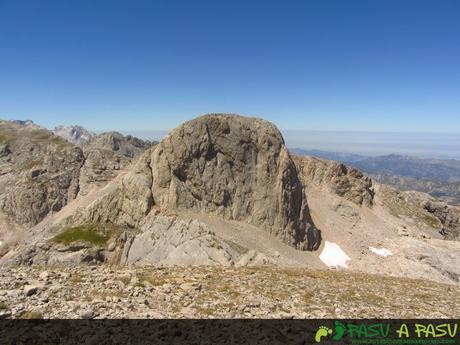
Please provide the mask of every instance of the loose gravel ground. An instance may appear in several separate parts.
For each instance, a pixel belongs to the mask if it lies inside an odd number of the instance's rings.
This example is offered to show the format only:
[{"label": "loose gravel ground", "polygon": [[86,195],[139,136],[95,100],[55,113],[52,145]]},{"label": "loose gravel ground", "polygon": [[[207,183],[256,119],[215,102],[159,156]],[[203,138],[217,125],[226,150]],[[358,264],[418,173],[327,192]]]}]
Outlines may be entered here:
[{"label": "loose gravel ground", "polygon": [[421,280],[416,280],[330,270],[322,271],[270,267],[248,268],[202,266],[198,267],[145,267],[141,268],[110,266],[50,267],[22,266],[0,268],[0,318],[218,318],[426,318],[457,318],[460,314],[460,290],[458,285],[450,285]]}]

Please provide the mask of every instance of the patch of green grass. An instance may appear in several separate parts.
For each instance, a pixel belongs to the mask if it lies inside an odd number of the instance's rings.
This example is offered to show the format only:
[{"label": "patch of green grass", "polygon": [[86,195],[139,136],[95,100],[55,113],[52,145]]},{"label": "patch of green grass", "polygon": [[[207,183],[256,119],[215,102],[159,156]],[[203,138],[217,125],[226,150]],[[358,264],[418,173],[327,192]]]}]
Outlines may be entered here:
[{"label": "patch of green grass", "polygon": [[80,241],[87,242],[93,244],[97,246],[102,246],[106,245],[109,240],[114,237],[121,233],[122,229],[119,227],[109,224],[88,224],[70,228],[64,230],[64,231],[53,238],[53,242],[60,243],[67,245],[74,242]]},{"label": "patch of green grass", "polygon": [[171,282],[171,279],[166,278],[168,277],[149,275],[145,275],[139,274],[141,275],[137,275],[137,279],[138,278],[140,282],[145,282],[152,286],[161,286],[167,283],[167,282]]},{"label": "patch of green grass", "polygon": [[208,317],[213,315],[215,311],[215,310],[212,309],[208,307],[201,306],[197,306],[194,308],[200,316],[203,316]]},{"label": "patch of green grass", "polygon": [[128,285],[131,279],[129,276],[121,276],[123,277],[119,277],[118,280],[120,281],[126,286]]},{"label": "patch of green grass", "polygon": [[314,296],[314,293],[310,292],[305,292],[304,294],[303,292],[302,298],[303,302],[308,303],[306,304],[311,303],[311,302]]},{"label": "patch of green grass", "polygon": [[70,278],[69,280],[74,283],[80,283],[85,281],[82,275],[78,274],[73,274]]},{"label": "patch of green grass", "polygon": [[35,311],[27,311],[23,313],[19,316],[19,319],[43,319],[43,315],[41,312]]}]

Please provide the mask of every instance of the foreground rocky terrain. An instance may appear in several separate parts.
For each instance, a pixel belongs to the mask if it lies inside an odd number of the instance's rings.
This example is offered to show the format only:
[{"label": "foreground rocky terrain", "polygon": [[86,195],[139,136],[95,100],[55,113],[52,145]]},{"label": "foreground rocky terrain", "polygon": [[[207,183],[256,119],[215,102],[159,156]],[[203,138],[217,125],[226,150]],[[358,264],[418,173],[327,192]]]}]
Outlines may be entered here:
[{"label": "foreground rocky terrain", "polygon": [[0,268],[0,317],[27,318],[321,318],[325,317],[332,318],[456,318],[460,312],[460,287],[425,281],[346,272],[270,267],[247,268],[199,266],[177,267],[146,267],[138,268],[103,266],[85,266],[72,268],[31,266]]}]

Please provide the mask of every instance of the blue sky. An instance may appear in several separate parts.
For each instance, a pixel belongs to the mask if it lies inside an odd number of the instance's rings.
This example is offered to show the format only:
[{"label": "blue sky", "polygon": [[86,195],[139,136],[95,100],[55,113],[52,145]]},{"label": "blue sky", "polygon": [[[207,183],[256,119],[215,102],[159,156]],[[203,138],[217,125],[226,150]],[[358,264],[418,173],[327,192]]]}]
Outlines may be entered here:
[{"label": "blue sky", "polygon": [[359,1],[242,1],[236,0],[190,1],[64,1],[42,1],[0,0],[0,118],[29,118],[45,126],[77,123],[95,130],[156,130],[169,129],[197,115],[210,112],[232,112],[263,117],[274,122],[282,129],[383,131],[460,132],[460,1],[411,0]]}]

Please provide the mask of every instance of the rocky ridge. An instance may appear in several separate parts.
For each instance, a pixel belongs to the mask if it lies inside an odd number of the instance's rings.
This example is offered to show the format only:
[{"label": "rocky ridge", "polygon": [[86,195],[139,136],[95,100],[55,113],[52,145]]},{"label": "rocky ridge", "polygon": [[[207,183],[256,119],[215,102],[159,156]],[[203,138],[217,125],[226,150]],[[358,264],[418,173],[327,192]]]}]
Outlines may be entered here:
[{"label": "rocky ridge", "polygon": [[30,121],[0,121],[0,204],[1,210],[16,223],[28,226],[35,225],[44,219],[48,214],[58,211],[79,195],[83,195],[95,187],[100,187],[115,178],[119,172],[130,164],[134,158],[150,147],[151,143],[129,136],[125,137],[118,133],[106,133],[96,136],[91,135],[85,136],[84,132],[79,133],[79,139],[88,138],[82,148],[39,126]]},{"label": "rocky ridge", "polygon": [[335,161],[324,160],[312,157],[307,157],[295,156],[294,160],[304,185],[308,187],[310,185],[320,186],[327,189],[332,193],[351,201],[356,204],[371,207],[373,203],[374,191],[372,185],[372,180],[356,169]]},{"label": "rocky ridge", "polygon": [[79,189],[80,170],[85,160],[81,149],[54,135],[48,131],[37,126],[28,124],[18,124],[14,122],[0,121],[0,187],[1,209],[5,214],[19,224],[33,225],[41,221],[48,213],[57,211],[77,196]]}]

